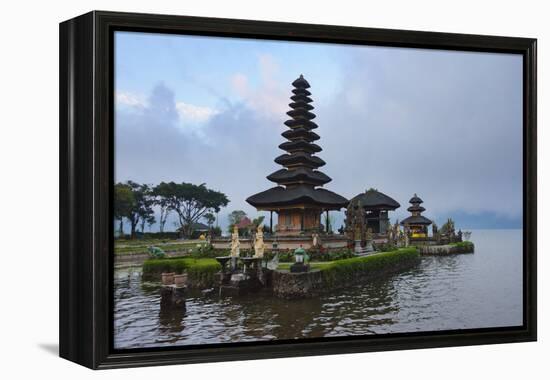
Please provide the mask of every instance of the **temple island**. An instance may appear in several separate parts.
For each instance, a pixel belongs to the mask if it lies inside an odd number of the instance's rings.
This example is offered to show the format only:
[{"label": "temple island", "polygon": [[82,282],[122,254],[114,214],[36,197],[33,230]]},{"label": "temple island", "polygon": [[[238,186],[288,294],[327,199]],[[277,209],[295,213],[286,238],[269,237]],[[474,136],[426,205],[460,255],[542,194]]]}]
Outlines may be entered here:
[{"label": "temple island", "polygon": [[[290,107],[287,115],[291,118],[284,123],[287,128],[281,135],[286,140],[278,146],[284,153],[275,158],[274,162],[282,167],[265,177],[276,186],[250,196],[245,200],[259,211],[269,211],[269,223],[264,240],[268,251],[274,247],[279,250],[309,249],[320,247],[330,250],[352,248],[359,254],[375,251],[376,246],[387,244],[402,246],[448,244],[463,239],[451,229],[442,233],[437,231],[437,226],[429,219],[421,215],[425,208],[420,205],[424,202],[415,194],[409,201],[411,205],[407,210],[412,214],[400,223],[390,224],[390,213],[402,206],[395,199],[373,188],[367,190],[349,199],[324,187],[332,181],[329,176],[319,169],[327,163],[318,155],[323,149],[316,143],[321,137],[313,131],[319,128],[313,120],[316,116],[313,112],[310,84],[301,74],[293,83]],[[345,226],[334,233],[330,225],[330,212],[345,209]],[[209,240],[215,249],[228,249],[229,238],[220,237]],[[240,239],[242,245],[251,247],[255,244],[252,237]],[[272,224],[274,212],[277,216],[277,225]],[[433,233],[429,235],[428,228],[431,224]]]},{"label": "temple island", "polygon": [[[409,216],[400,222],[391,223],[390,214],[402,206],[398,201],[372,187],[349,199],[325,188],[332,179],[319,169],[326,164],[318,155],[323,149],[316,143],[321,137],[313,131],[317,129],[309,82],[301,75],[293,83],[290,109],[286,114],[291,118],[284,123],[289,128],[282,133],[284,140],[278,147],[285,152],[273,160],[282,167],[266,177],[277,186],[249,196],[246,201],[258,210],[270,212],[269,225],[264,228],[261,224],[246,236],[239,236],[239,227],[235,225],[231,237],[208,238],[206,243],[217,259],[204,258],[202,263],[190,258],[150,261],[144,263],[144,275],[157,275],[169,278],[182,274],[165,272],[172,267],[189,274],[185,281],[178,278],[182,285],[194,287],[219,287],[221,293],[240,294],[268,287],[276,295],[286,298],[306,297],[346,286],[362,280],[408,268],[417,263],[421,255],[442,255],[473,252],[475,246],[469,241],[469,234],[456,229],[451,218],[439,229],[435,223],[424,215],[423,200],[415,193],[409,200]],[[330,225],[330,212],[345,209],[345,224],[336,232]],[[166,282],[168,299],[179,299],[178,286]],[[273,225],[273,213],[277,216],[277,225]]]}]

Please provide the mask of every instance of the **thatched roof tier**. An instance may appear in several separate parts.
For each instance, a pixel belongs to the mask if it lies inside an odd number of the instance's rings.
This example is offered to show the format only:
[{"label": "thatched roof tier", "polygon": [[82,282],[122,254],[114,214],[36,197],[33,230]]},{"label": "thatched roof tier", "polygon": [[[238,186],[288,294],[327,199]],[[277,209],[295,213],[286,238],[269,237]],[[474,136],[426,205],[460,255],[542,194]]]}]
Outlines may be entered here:
[{"label": "thatched roof tier", "polygon": [[278,184],[284,185],[288,185],[300,183],[306,183],[317,186],[326,184],[331,181],[331,178],[325,174],[319,171],[308,168],[298,168],[291,170],[281,169],[269,175],[267,179]]},{"label": "thatched roof tier", "polygon": [[380,192],[374,189],[369,189],[363,193],[359,194],[350,200],[350,207],[351,205],[363,208],[366,210],[394,210],[400,207],[400,204],[392,198],[387,195]]},{"label": "thatched roof tier", "polygon": [[304,75],[300,75],[300,77],[293,81],[292,84],[293,86],[297,88],[304,89],[310,88],[310,84],[307,81],[303,76]]},{"label": "thatched roof tier", "polygon": [[316,115],[304,108],[295,108],[295,109],[288,111],[287,114],[288,115],[294,119],[302,119],[309,120],[313,119],[317,116]]},{"label": "thatched roof tier", "polygon": [[284,154],[279,156],[274,160],[276,163],[286,167],[292,166],[301,165],[312,168],[316,168],[326,165],[325,161],[320,158],[316,156],[313,156],[307,153],[301,152],[296,152],[291,154]]},{"label": "thatched roof tier", "polygon": [[414,204],[414,205],[407,208],[407,211],[412,212],[424,212],[425,210],[425,208],[421,206],[417,205],[419,204]]},{"label": "thatched roof tier", "polygon": [[418,197],[416,193],[415,193],[413,197],[409,200],[409,203],[414,204],[419,204],[423,203],[423,200],[419,197]]},{"label": "thatched roof tier", "polygon": [[307,141],[302,139],[298,140],[285,142],[279,145],[279,148],[290,153],[295,152],[301,152],[314,153],[322,151],[321,147],[318,145]]},{"label": "thatched roof tier", "polygon": [[294,129],[290,129],[282,133],[282,136],[288,139],[289,140],[303,139],[310,142],[318,140],[320,136],[313,132],[308,130],[305,128],[296,128]]},{"label": "thatched roof tier", "polygon": [[289,107],[293,108],[294,109],[302,109],[311,110],[315,108],[310,104],[304,101],[299,101],[295,102],[289,103]]},{"label": "thatched roof tier", "polygon": [[309,120],[301,118],[297,119],[293,119],[285,121],[284,124],[291,128],[300,128],[298,127],[304,128],[310,130],[317,128],[318,128],[317,124]]},{"label": "thatched roof tier", "polygon": [[421,215],[417,215],[419,216],[411,216],[404,219],[400,224],[403,225],[428,225],[432,224],[432,221],[425,217]]},{"label": "thatched roof tier", "polygon": [[253,206],[258,208],[283,207],[306,204],[314,205],[322,209],[329,209],[336,210],[344,207],[348,204],[348,200],[337,194],[328,190],[321,188],[316,189],[310,186],[304,185],[299,185],[288,188],[278,186],[249,197],[246,201]]},{"label": "thatched roof tier", "polygon": [[313,95],[309,91],[303,88],[296,88],[292,90],[292,92],[293,94],[298,95],[308,96]]}]

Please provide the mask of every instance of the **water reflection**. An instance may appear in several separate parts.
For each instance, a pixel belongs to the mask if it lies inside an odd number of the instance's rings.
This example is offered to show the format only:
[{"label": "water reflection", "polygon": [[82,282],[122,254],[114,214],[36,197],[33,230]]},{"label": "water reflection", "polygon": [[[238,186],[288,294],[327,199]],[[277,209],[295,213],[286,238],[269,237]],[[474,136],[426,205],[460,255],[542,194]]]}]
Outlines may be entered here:
[{"label": "water reflection", "polygon": [[475,231],[476,254],[424,258],[418,266],[408,271],[312,299],[288,301],[273,297],[267,292],[237,297],[220,297],[216,291],[190,291],[186,293],[185,307],[177,309],[161,307],[160,288],[157,284],[141,281],[139,269],[117,270],[115,277],[115,345],[119,348],[235,342],[398,332],[422,331],[520,325],[522,320],[521,307],[521,231]]}]

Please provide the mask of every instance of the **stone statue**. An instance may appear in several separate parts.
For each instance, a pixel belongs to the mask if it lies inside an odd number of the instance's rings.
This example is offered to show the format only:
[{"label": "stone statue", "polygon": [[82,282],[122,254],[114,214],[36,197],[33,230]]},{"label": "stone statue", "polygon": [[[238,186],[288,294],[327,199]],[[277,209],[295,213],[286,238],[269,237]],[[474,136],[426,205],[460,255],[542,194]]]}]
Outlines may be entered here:
[{"label": "stone statue", "polygon": [[365,240],[367,240],[368,241],[373,239],[373,233],[371,228],[368,228],[366,232],[366,235]]},{"label": "stone statue", "polygon": [[359,224],[356,224],[354,230],[354,240],[357,241],[361,241],[362,239],[361,228]]},{"label": "stone statue", "polygon": [[319,245],[319,235],[317,233],[313,233],[312,236],[312,247],[318,247]]},{"label": "stone statue", "polygon": [[374,250],[373,241],[373,233],[371,228],[367,228],[367,230],[365,236],[365,251],[369,252]]},{"label": "stone statue", "polygon": [[231,244],[231,256],[236,258],[240,256],[240,245],[238,227],[235,225],[233,230]]},{"label": "stone statue", "polygon": [[264,254],[265,246],[263,238],[263,225],[261,224],[259,225],[258,225],[255,237],[254,250],[255,252],[254,257],[259,258],[263,258]]}]

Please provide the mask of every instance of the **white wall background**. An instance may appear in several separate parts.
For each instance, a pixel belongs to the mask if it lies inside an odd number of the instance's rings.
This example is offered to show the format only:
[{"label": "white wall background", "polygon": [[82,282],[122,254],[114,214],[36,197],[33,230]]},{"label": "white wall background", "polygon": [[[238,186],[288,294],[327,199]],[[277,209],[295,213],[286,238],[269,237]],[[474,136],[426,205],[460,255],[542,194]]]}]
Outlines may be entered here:
[{"label": "white wall background", "polygon": [[[1,356],[0,377],[5,379],[28,378],[127,378],[138,379],[165,378],[209,378],[272,379],[305,377],[309,378],[332,379],[347,376],[354,378],[451,379],[486,378],[541,378],[549,372],[545,350],[549,351],[548,306],[549,281],[545,277],[550,271],[547,255],[549,242],[544,233],[549,227],[550,206],[547,200],[550,163],[550,153],[542,148],[550,143],[550,137],[545,127],[548,117],[550,78],[546,70],[549,66],[550,34],[549,11],[543,1],[426,1],[340,1],[334,2],[283,0],[259,2],[240,0],[223,1],[203,0],[199,1],[131,0],[117,1],[95,0],[44,2],[20,1],[3,2],[1,23],[0,94],[2,99],[0,137],[1,209],[0,228],[1,270],[0,344]],[[57,358],[58,316],[58,131],[58,22],[95,9],[267,20],[431,31],[534,37],[539,39],[539,232],[539,343],[533,343],[362,354],[164,367],[94,372]]]}]

